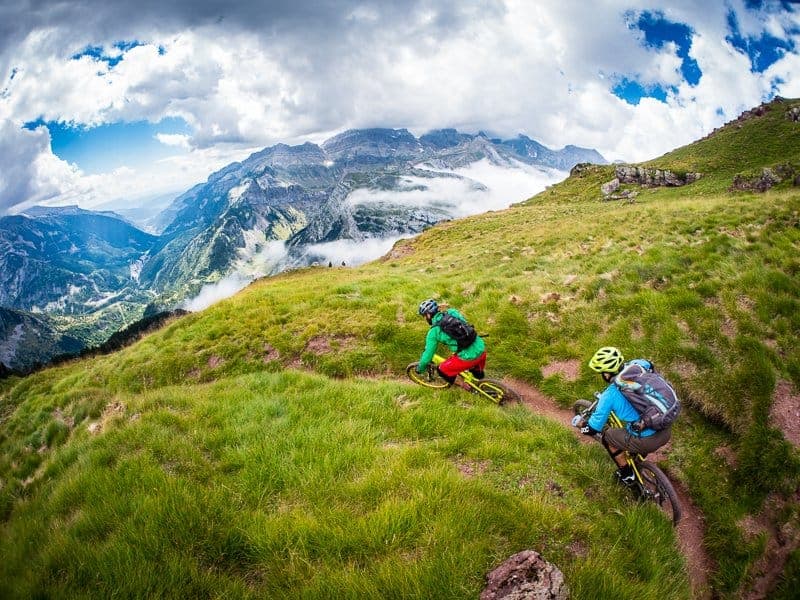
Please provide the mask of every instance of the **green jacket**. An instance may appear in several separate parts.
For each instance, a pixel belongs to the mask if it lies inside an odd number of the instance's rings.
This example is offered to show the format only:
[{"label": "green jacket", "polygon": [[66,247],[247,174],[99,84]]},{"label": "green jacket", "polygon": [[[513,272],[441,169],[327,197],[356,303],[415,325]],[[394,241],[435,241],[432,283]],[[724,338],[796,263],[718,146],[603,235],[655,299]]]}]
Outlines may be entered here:
[{"label": "green jacket", "polygon": [[[437,313],[432,320],[432,324],[426,336],[425,349],[419,361],[418,370],[423,371],[432,360],[439,343],[446,345],[450,350],[464,360],[473,360],[478,358],[485,350],[485,344],[481,337],[477,336],[474,343],[460,352],[457,352],[457,344],[455,340],[440,329],[437,325],[438,321],[442,319],[442,313]],[[458,311],[453,308],[449,308],[446,312],[462,320],[466,321],[465,317]]]}]

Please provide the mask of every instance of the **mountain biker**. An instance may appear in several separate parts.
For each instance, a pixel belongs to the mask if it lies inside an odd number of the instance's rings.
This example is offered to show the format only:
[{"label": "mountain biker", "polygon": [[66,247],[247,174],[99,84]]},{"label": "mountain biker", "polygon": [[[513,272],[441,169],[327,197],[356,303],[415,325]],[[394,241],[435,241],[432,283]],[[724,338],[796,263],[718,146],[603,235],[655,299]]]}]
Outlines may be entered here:
[{"label": "mountain biker", "polygon": [[[431,327],[426,335],[425,348],[420,358],[416,369],[418,373],[423,373],[432,360],[439,343],[446,345],[452,350],[452,355],[439,365],[437,369],[441,377],[452,384],[461,372],[468,370],[478,379],[483,379],[486,360],[485,344],[481,336],[476,336],[474,342],[467,347],[459,351],[457,341],[440,329],[438,324],[446,312],[465,322],[465,318],[460,312],[453,308],[445,308],[432,299],[427,299],[420,303],[418,311],[420,316],[423,316]],[[468,390],[472,389],[464,382],[461,386]]]},{"label": "mountain biker", "polygon": [[[668,442],[671,436],[671,427],[657,431],[643,426],[640,420],[641,415],[622,393],[615,381],[615,377],[624,371],[625,367],[632,364],[652,370],[652,363],[645,359],[635,359],[626,363],[620,350],[614,347],[601,347],[593,356],[589,362],[589,367],[599,373],[608,386],[598,397],[597,405],[588,422],[580,418],[576,423],[583,434],[592,435],[602,432],[602,442],[618,466],[615,476],[625,485],[633,485],[635,478],[632,467],[628,465],[623,454],[624,451],[645,455],[656,450]],[[626,424],[624,428],[609,427],[603,431],[611,410]]]}]

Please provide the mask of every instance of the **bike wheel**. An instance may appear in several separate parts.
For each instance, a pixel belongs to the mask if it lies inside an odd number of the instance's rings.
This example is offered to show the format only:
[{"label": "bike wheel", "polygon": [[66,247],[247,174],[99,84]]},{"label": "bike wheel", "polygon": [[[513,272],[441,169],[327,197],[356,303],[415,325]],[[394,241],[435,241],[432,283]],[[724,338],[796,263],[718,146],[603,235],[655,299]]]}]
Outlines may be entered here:
[{"label": "bike wheel", "polygon": [[486,396],[499,405],[521,401],[518,393],[500,381],[490,379],[477,380],[474,384],[482,394]]},{"label": "bike wheel", "polygon": [[451,383],[442,378],[435,366],[431,363],[423,373],[418,373],[416,369],[419,362],[415,362],[408,365],[406,369],[407,376],[414,382],[425,387],[436,389],[443,389],[449,387]]},{"label": "bike wheel", "polygon": [[642,498],[655,502],[659,507],[672,521],[673,525],[677,525],[681,517],[681,507],[676,493],[671,483],[665,474],[656,466],[648,461],[642,461],[637,465],[644,484],[644,488],[641,493]]},{"label": "bike wheel", "polygon": [[587,409],[591,408],[593,403],[587,400],[580,399],[575,401],[573,405],[573,411],[575,415],[582,415]]}]

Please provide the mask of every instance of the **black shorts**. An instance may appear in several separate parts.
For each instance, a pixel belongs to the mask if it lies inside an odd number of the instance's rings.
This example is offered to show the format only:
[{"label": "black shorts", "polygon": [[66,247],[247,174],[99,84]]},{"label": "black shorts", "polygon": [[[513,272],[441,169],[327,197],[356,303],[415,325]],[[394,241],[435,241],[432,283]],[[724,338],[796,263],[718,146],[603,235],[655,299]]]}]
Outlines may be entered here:
[{"label": "black shorts", "polygon": [[634,453],[645,455],[653,452],[668,442],[671,437],[671,427],[657,432],[652,435],[647,437],[639,437],[633,434],[626,429],[622,428],[607,428],[603,435],[603,439],[608,445]]}]

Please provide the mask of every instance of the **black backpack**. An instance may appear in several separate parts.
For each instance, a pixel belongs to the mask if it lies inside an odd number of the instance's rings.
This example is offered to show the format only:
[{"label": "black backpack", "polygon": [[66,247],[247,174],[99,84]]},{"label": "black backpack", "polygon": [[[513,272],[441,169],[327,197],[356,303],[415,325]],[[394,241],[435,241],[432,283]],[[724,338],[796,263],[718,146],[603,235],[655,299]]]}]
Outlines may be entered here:
[{"label": "black backpack", "polygon": [[655,430],[661,430],[670,427],[679,414],[681,407],[680,402],[672,386],[657,372],[653,368],[649,369],[641,364],[632,362],[627,364],[619,374],[615,377],[614,382],[623,394],[640,414],[641,420],[645,426]]},{"label": "black backpack", "polygon": [[474,327],[470,324],[449,313],[444,312],[441,319],[436,324],[443,332],[455,340],[457,344],[457,351],[461,351],[467,348],[473,344],[477,337],[477,333]]}]

